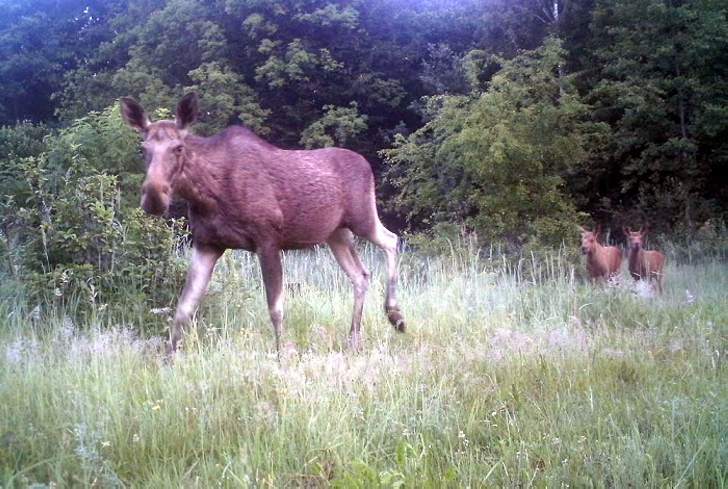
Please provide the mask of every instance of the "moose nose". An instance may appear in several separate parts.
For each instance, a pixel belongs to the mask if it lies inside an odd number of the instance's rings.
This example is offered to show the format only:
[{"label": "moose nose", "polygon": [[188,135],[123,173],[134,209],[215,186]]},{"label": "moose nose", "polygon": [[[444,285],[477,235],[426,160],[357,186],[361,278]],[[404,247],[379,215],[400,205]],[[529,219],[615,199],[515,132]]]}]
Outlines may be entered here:
[{"label": "moose nose", "polygon": [[155,185],[151,183],[145,183],[142,188],[141,207],[149,214],[160,216],[168,209],[170,200],[170,187],[167,185]]},{"label": "moose nose", "polygon": [[166,184],[162,184],[151,182],[145,182],[142,187],[142,193],[145,194],[152,193],[169,194],[170,190],[170,186]]}]

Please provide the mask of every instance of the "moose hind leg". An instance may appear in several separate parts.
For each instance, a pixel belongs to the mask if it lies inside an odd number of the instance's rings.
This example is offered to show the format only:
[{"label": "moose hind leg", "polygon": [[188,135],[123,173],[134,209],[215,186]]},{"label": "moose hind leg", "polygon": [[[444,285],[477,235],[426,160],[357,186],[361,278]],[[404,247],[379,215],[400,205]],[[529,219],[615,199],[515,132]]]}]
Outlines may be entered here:
[{"label": "moose hind leg", "polygon": [[173,324],[170,331],[169,354],[176,351],[183,337],[184,330],[190,321],[202,297],[206,291],[216,263],[223,251],[216,248],[193,246],[191,262],[188,271],[185,285],[178,301]]},{"label": "moose hind leg", "polygon": [[370,273],[361,262],[356,251],[352,233],[347,229],[342,228],[334,232],[327,242],[335,258],[350,280],[354,288],[354,302],[352,320],[350,332],[350,344],[352,349],[356,350],[360,349],[361,343],[361,335],[360,331],[362,314],[366,293],[369,287]]},{"label": "moose hind leg", "polygon": [[283,331],[283,272],[280,248],[269,246],[258,250],[259,258],[266,291],[266,295],[269,312],[275,336],[277,354],[280,358],[281,339]]},{"label": "moose hind leg", "polygon": [[374,228],[374,232],[365,237],[378,246],[385,252],[387,263],[387,283],[385,301],[385,312],[390,323],[400,332],[404,332],[406,328],[404,317],[398,304],[397,297],[398,270],[397,266],[398,250],[397,252],[398,240],[398,236],[385,228],[381,222],[377,219]]}]

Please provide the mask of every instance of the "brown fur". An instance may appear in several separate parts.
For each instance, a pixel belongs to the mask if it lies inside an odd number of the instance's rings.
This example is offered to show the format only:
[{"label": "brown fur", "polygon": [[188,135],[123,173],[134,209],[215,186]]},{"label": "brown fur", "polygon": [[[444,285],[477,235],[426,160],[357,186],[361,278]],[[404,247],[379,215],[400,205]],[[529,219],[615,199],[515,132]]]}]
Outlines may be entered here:
[{"label": "brown fur", "polygon": [[623,230],[628,239],[629,252],[628,259],[628,267],[631,275],[635,281],[642,279],[655,282],[659,293],[663,293],[664,279],[664,267],[666,262],[666,258],[664,254],[658,251],[652,250],[643,250],[647,231],[642,229],[633,233],[628,227]]},{"label": "brown fur", "polygon": [[[161,215],[168,209],[172,195],[188,201],[190,226],[196,254],[181,298],[171,342],[173,348],[177,346],[182,327],[191,313],[187,304],[199,299],[199,286],[207,285],[204,277],[222,252],[229,248],[249,250],[258,254],[261,262],[271,316],[278,343],[282,320],[282,271],[279,251],[328,243],[355,287],[355,308],[351,334],[353,343],[358,343],[361,309],[370,274],[358,260],[350,233],[372,241],[387,252],[389,276],[385,309],[390,320],[400,331],[404,330],[404,323],[395,297],[397,237],[381,224],[376,210],[374,180],[370,165],[360,154],[341,148],[310,150],[282,150],[263,140],[245,127],[230,127],[211,137],[196,136],[187,130],[197,111],[197,97],[189,93],[179,104],[175,121],[149,122],[141,106],[132,99],[122,98],[122,113],[128,124],[143,133],[147,173],[142,189],[142,207],[149,213]],[[196,262],[200,270],[195,276]]]},{"label": "brown fur", "polygon": [[622,258],[621,252],[618,247],[610,246],[602,246],[598,241],[598,230],[593,232],[581,227],[580,226],[581,238],[581,247],[582,253],[586,255],[586,265],[587,271],[591,280],[595,281],[600,279],[605,280],[618,274],[621,266]]}]

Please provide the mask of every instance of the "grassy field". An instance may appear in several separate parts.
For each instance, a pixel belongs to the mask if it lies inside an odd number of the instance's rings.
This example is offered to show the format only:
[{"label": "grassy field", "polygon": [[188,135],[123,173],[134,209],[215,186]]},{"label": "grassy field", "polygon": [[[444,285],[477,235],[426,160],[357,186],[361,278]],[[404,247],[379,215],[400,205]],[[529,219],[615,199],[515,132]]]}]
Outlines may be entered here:
[{"label": "grassy field", "polygon": [[395,333],[383,315],[382,255],[366,250],[364,259],[375,272],[364,315],[365,346],[361,353],[346,351],[352,300],[351,287],[326,250],[286,255],[289,294],[286,302],[287,344],[278,364],[254,256],[226,253],[184,350],[171,365],[162,359],[156,329],[132,317],[111,317],[98,305],[98,315],[82,322],[58,309],[48,316],[13,299],[0,305],[0,483],[4,487],[361,487],[728,487],[728,264],[669,265],[666,295],[656,298],[630,282],[596,288],[582,282],[561,257],[512,263],[464,252],[436,258],[403,256],[400,299],[410,327],[405,335]]}]

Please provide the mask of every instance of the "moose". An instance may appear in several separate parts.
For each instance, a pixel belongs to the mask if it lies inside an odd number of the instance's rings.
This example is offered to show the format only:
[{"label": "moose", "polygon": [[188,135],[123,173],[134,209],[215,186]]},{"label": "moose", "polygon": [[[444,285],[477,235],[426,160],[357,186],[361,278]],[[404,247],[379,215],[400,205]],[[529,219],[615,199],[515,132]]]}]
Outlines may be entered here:
[{"label": "moose", "polygon": [[405,322],[396,297],[397,281],[398,237],[381,223],[376,207],[374,177],[370,165],[363,156],[347,149],[286,150],[276,147],[243,126],[231,126],[210,137],[197,136],[190,129],[198,114],[198,96],[192,91],[179,100],[174,119],[151,122],[141,105],[131,97],[120,98],[122,116],[126,123],[142,135],[146,174],[141,191],[141,207],[149,214],[161,216],[168,210],[172,197],[184,199],[189,205],[189,223],[192,239],[191,262],[170,331],[169,352],[174,353],[182,343],[184,332],[209,284],[216,262],[226,249],[241,249],[256,253],[261,266],[269,313],[279,354],[283,329],[283,273],[281,256],[282,250],[301,249],[326,243],[353,285],[354,303],[349,339],[352,349],[360,349],[362,308],[370,280],[370,273],[360,260],[355,247],[354,236],[366,239],[383,250],[387,261],[387,283],[384,309],[390,323],[400,332],[405,332]]},{"label": "moose", "polygon": [[649,282],[655,281],[659,293],[662,294],[664,281],[664,267],[666,260],[665,255],[659,251],[651,250],[644,250],[644,245],[647,233],[647,229],[642,227],[637,231],[633,231],[628,227],[624,227],[623,232],[627,236],[629,249],[628,262],[629,272],[636,282],[643,278]]},{"label": "moose", "polygon": [[599,280],[606,280],[618,274],[622,263],[622,255],[620,249],[614,246],[602,246],[598,241],[598,236],[601,228],[597,227],[593,232],[583,227],[579,226],[578,228],[581,233],[581,251],[586,257],[586,265],[587,271],[592,282]]}]

